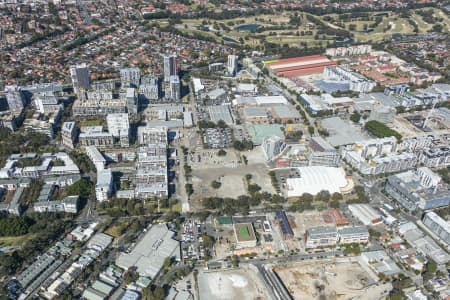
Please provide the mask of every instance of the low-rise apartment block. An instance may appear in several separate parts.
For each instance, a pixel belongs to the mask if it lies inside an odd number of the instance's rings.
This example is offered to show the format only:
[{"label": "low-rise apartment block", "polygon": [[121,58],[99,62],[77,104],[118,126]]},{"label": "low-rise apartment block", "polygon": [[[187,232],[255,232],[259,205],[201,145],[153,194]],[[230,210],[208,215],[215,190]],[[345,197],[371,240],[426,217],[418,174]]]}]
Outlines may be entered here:
[{"label": "low-rise apartment block", "polygon": [[309,166],[321,166],[338,167],[340,160],[340,156],[339,152],[326,141],[321,137],[312,137],[310,141],[310,145],[311,151],[308,157],[309,162]]},{"label": "low-rise apartment block", "polygon": [[118,138],[121,146],[124,147],[128,147],[130,138],[130,127],[128,114],[124,113],[118,113],[114,114],[108,114],[106,119],[108,128],[108,131],[114,138]]},{"label": "low-rise apartment block", "polygon": [[317,226],[319,227],[314,227],[306,229],[306,243],[305,247],[310,248],[327,247],[336,245],[338,241],[338,234],[336,226]]},{"label": "low-rise apartment block", "polygon": [[112,171],[109,169],[103,169],[97,171],[97,180],[95,189],[97,201],[101,202],[109,200],[113,190],[113,178]]},{"label": "low-rise apartment block", "polygon": [[78,139],[81,146],[89,146],[106,147],[114,145],[114,139],[112,134],[108,132],[104,132],[102,126],[87,126],[85,127],[81,127],[81,132]]},{"label": "low-rise apartment block", "polygon": [[385,191],[401,205],[408,210],[413,211],[417,209],[426,210],[450,205],[450,191],[447,185],[442,183],[440,176],[430,170],[426,166],[418,169],[415,171],[409,171],[395,175],[389,176],[385,186]]},{"label": "low-rise apartment block", "polygon": [[142,199],[155,198],[164,198],[168,196],[168,180],[167,157],[167,145],[162,143],[157,144],[149,144],[146,146],[139,148],[136,164],[136,176],[135,181],[136,183],[135,196]]},{"label": "low-rise apartment block", "polygon": [[79,196],[68,196],[61,200],[55,200],[41,201],[34,203],[33,208],[35,212],[59,212],[72,213],[74,214],[78,212],[79,208]]},{"label": "low-rise apartment block", "polygon": [[423,220],[423,224],[432,232],[442,241],[447,245],[450,245],[450,223],[443,219],[438,215],[434,212],[428,212],[424,215]]},{"label": "low-rise apartment block", "polygon": [[106,160],[99,150],[94,146],[87,146],[86,149],[86,154],[90,159],[93,163],[96,168],[96,170],[101,170],[105,168],[106,164]]},{"label": "low-rise apartment block", "polygon": [[62,125],[61,132],[62,144],[65,148],[70,149],[74,149],[76,140],[78,135],[78,130],[77,130],[75,122],[64,122]]},{"label": "low-rise apartment block", "polygon": [[445,167],[450,165],[450,148],[446,146],[441,146],[443,147],[437,147],[428,149],[422,152],[419,157],[419,161],[424,165],[431,168],[440,168]]},{"label": "low-rise apartment block", "polygon": [[345,227],[338,230],[339,243],[343,244],[358,243],[368,243],[369,239],[369,233],[368,229],[364,226],[357,226],[355,227]]},{"label": "low-rise apartment block", "polygon": [[357,143],[349,147],[343,151],[343,156],[347,163],[358,170],[365,175],[373,175],[397,172],[414,168],[417,164],[417,156],[411,152],[407,152],[397,153],[397,140],[393,137],[387,137],[389,138],[374,139]]},{"label": "low-rise apartment block", "polygon": [[156,127],[144,126],[140,126],[137,130],[137,137],[138,143],[142,145],[147,144],[156,144],[161,143],[166,144],[168,143],[167,136],[167,127]]}]

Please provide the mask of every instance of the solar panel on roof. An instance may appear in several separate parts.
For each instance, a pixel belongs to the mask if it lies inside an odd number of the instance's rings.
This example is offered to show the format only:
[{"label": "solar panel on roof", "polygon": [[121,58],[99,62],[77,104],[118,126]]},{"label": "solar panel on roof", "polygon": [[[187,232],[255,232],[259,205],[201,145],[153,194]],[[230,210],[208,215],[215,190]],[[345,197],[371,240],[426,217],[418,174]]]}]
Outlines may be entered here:
[{"label": "solar panel on roof", "polygon": [[294,234],[287,218],[285,211],[281,210],[276,212],[276,217],[278,218],[280,227],[282,231],[283,234],[288,235],[294,235]]}]

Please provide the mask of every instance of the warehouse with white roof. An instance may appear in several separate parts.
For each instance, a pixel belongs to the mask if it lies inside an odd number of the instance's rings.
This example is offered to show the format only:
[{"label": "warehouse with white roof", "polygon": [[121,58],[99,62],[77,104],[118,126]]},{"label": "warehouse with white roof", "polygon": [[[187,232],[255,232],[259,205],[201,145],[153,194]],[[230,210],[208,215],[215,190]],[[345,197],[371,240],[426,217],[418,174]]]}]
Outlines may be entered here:
[{"label": "warehouse with white roof", "polygon": [[370,225],[374,225],[382,223],[382,218],[380,213],[370,206],[366,204],[352,204],[348,206],[348,207],[351,213],[362,223],[367,226]]},{"label": "warehouse with white roof", "polygon": [[127,270],[131,267],[136,267],[140,276],[148,276],[152,279],[156,277],[163,266],[165,258],[172,257],[179,261],[180,257],[180,246],[178,241],[174,240],[175,233],[167,228],[166,224],[157,224],[151,226],[142,238],[136,245],[132,251],[128,253],[121,253],[117,259],[116,264],[123,269]]},{"label": "warehouse with white roof", "polygon": [[301,167],[297,168],[300,174],[300,177],[294,178],[289,178],[286,180],[287,186],[287,197],[297,197],[307,193],[314,195],[318,194],[320,191],[325,190],[331,194],[336,193],[344,193],[350,190],[349,188],[352,184],[350,180],[346,178],[345,171],[341,168],[321,166],[311,166],[307,167]]}]

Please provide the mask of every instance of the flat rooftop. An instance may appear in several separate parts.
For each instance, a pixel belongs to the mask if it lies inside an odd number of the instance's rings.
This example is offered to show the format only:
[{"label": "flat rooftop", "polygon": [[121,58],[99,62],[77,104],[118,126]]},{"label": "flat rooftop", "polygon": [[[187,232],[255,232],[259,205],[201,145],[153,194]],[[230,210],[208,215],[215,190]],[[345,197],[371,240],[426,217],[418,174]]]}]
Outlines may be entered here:
[{"label": "flat rooftop", "polygon": [[256,238],[254,231],[253,226],[251,223],[242,223],[240,224],[236,224],[234,225],[238,242],[252,241],[257,239]]},{"label": "flat rooftop", "polygon": [[163,265],[166,258],[171,257],[180,258],[180,251],[179,242],[173,239],[175,233],[169,230],[166,224],[156,224],[151,226],[140,240],[136,244],[136,245],[132,251],[128,253],[121,253],[119,257],[116,260],[116,264],[120,267],[126,270],[130,267],[136,267],[139,274],[143,276],[148,276],[153,279],[157,276]]},{"label": "flat rooftop", "polygon": [[331,118],[327,118],[322,120],[321,125],[329,132],[329,136],[326,139],[333,147],[351,144],[361,141],[366,140],[361,131],[361,130],[350,124],[349,122],[345,121],[338,117],[333,117]]},{"label": "flat rooftop", "polygon": [[282,130],[281,131],[282,126],[281,125],[273,124],[260,124],[256,125],[248,125],[247,128],[250,137],[254,145],[261,145],[264,138],[270,137],[273,136],[277,136],[283,139],[284,139],[284,134]]}]

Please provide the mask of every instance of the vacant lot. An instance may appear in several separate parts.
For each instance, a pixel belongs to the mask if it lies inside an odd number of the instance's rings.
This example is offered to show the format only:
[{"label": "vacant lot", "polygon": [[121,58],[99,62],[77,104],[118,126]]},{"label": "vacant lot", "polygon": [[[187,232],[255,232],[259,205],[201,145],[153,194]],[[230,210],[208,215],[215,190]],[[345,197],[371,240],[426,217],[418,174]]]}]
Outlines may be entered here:
[{"label": "vacant lot", "polygon": [[219,300],[250,299],[269,299],[267,290],[260,280],[254,267],[249,266],[238,270],[234,270],[217,272],[200,272],[198,276],[198,281],[200,300],[208,300],[212,299]]},{"label": "vacant lot", "polygon": [[347,299],[382,299],[381,295],[385,289],[375,285],[370,276],[357,262],[350,262],[347,260],[341,260],[341,262],[337,262],[330,260],[324,261],[320,261],[299,263],[284,267],[275,267],[275,270],[290,292],[294,299],[310,300],[321,299],[338,299],[342,300]]},{"label": "vacant lot", "polygon": [[[193,175],[192,181],[194,185],[194,194],[192,198],[202,198],[210,196],[226,197],[237,198],[238,196],[247,194],[247,184],[244,178],[247,173],[252,175],[251,183],[256,183],[261,187],[262,191],[266,191],[270,193],[274,193],[267,167],[264,162],[263,154],[261,149],[258,147],[251,151],[240,153],[233,150],[227,149],[227,155],[224,157],[219,157],[214,154],[202,156],[201,163],[192,163]],[[215,180],[221,183],[221,188],[215,189],[211,187],[211,182]],[[248,160],[245,165],[243,155]],[[208,153],[214,152],[209,150]]]}]

